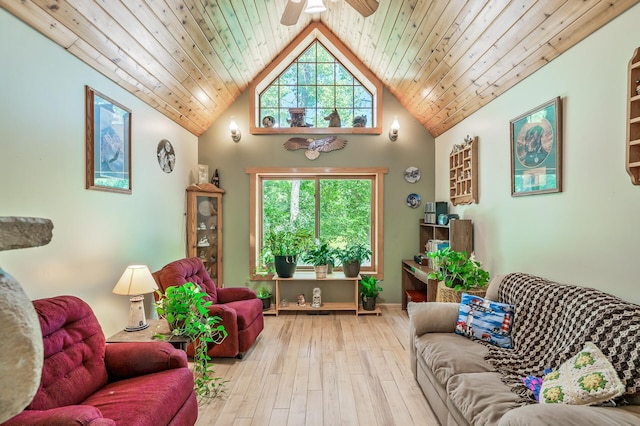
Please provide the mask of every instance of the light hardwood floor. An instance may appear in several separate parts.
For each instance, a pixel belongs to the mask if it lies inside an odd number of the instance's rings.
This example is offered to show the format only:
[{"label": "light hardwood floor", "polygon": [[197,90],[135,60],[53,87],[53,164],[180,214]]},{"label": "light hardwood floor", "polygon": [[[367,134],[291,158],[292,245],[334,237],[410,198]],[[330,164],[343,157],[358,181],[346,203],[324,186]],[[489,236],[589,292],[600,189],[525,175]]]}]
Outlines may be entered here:
[{"label": "light hardwood floor", "polygon": [[438,424],[410,371],[407,352],[408,332],[408,316],[399,306],[383,307],[382,316],[356,316],[352,313],[333,312],[328,315],[308,315],[304,313],[287,312],[265,318],[265,328],[251,350],[245,354],[244,359],[214,359],[216,375],[228,381],[225,394],[200,408],[197,426],[312,425],[381,425],[434,425]]}]

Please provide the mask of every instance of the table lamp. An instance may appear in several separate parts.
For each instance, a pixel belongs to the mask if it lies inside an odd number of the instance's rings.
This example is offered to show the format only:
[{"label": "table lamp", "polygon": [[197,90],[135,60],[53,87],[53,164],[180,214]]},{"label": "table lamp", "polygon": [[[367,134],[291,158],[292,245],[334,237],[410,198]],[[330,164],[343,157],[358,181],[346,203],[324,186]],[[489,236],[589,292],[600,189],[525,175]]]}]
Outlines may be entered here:
[{"label": "table lamp", "polygon": [[144,294],[154,292],[158,287],[149,269],[146,265],[131,265],[126,268],[123,274],[114,287],[112,293],[120,295],[130,295],[130,305],[129,320],[128,325],[124,330],[130,332],[143,330],[149,327],[144,310]]}]

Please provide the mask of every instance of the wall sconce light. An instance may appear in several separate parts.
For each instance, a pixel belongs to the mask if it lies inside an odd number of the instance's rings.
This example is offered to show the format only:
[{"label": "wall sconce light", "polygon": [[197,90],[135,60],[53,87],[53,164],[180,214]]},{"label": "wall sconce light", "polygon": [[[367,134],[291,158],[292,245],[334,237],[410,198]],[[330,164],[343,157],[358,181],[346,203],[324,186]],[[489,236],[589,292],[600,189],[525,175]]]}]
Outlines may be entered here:
[{"label": "wall sconce light", "polygon": [[124,331],[137,331],[145,329],[149,327],[144,310],[144,294],[154,292],[158,287],[149,269],[146,265],[132,265],[127,267],[123,274],[116,284],[112,291],[114,294],[131,296],[130,301],[129,323]]},{"label": "wall sconce light", "polygon": [[229,129],[231,133],[232,140],[235,142],[239,142],[241,138],[241,131],[240,131],[236,122],[235,119],[232,118],[229,125]]},{"label": "wall sconce light", "polygon": [[391,127],[389,131],[389,139],[394,142],[397,140],[400,126],[396,115],[394,118],[392,122]]},{"label": "wall sconce light", "polygon": [[324,5],[322,0],[308,0],[307,2],[307,6],[305,10],[305,13],[312,14],[316,13],[320,13],[326,11],[326,7]]}]

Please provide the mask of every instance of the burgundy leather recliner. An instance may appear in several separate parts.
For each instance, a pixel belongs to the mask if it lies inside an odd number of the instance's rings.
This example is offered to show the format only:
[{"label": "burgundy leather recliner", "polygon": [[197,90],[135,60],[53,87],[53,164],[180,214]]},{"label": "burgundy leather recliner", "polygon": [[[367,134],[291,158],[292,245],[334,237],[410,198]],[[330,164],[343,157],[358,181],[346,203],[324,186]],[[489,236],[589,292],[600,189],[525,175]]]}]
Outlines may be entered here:
[{"label": "burgundy leather recliner", "polygon": [[106,343],[102,329],[88,304],[74,296],[60,296],[32,301],[38,316],[43,337],[44,361],[40,385],[33,400],[23,412],[5,422],[1,426],[34,425],[128,425],[147,426],[170,425],[175,426],[194,425],[197,419],[198,411],[193,374],[189,368],[185,352],[175,348],[167,342]]},{"label": "burgundy leather recliner", "polygon": [[[241,357],[251,347],[264,327],[264,320],[261,300],[257,298],[255,291],[245,287],[238,287],[218,288],[208,274],[201,260],[197,257],[191,257],[169,263],[160,270],[152,273],[162,293],[169,287],[182,285],[188,282],[192,282],[199,285],[209,296],[205,299],[214,302],[209,308],[210,315],[217,315],[222,319],[221,324],[225,326],[228,336],[221,344],[211,344],[208,351],[210,357]],[[193,345],[189,345],[187,355],[193,355]]]}]

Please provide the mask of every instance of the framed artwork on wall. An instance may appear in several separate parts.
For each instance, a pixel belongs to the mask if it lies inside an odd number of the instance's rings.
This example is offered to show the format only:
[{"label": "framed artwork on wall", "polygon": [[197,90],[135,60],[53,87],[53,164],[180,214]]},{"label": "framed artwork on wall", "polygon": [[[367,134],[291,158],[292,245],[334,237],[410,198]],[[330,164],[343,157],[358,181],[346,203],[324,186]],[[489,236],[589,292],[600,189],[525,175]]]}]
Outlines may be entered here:
[{"label": "framed artwork on wall", "polygon": [[131,173],[131,111],[122,105],[89,87],[85,85],[86,135],[86,189],[91,189],[131,194],[132,190]]},{"label": "framed artwork on wall", "polygon": [[517,196],[558,192],[562,192],[562,125],[561,98],[557,97],[517,117],[510,122],[511,166],[511,196]]}]

